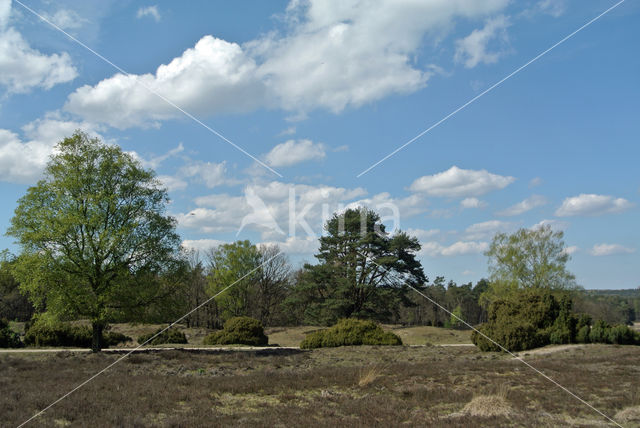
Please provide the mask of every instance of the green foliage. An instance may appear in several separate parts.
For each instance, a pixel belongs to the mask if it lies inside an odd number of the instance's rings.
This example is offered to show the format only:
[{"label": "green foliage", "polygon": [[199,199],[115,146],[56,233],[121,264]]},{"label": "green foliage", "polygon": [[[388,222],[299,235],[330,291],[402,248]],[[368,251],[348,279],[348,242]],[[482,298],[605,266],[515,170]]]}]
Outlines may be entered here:
[{"label": "green foliage", "polygon": [[3,318],[0,318],[0,348],[17,348],[22,346],[19,335],[13,331],[11,329],[7,320]]},{"label": "green foliage", "polygon": [[249,317],[235,317],[228,320],[225,324],[223,330],[215,332],[206,337],[203,342],[206,345],[220,345],[239,344],[253,346],[266,346],[268,343],[268,338],[264,333],[263,325],[260,321]]},{"label": "green foliage", "polygon": [[576,335],[576,343],[590,343],[590,331],[591,329],[589,325],[585,325],[581,327],[580,327]]},{"label": "green foliage", "polygon": [[608,329],[607,334],[608,343],[626,345],[633,344],[637,343],[637,333],[636,333],[626,325],[615,325]]},{"label": "green foliage", "polygon": [[148,334],[142,335],[137,338],[137,343],[142,344],[153,337],[155,337],[149,342],[145,344],[147,345],[174,344],[184,344],[188,343],[186,336],[183,332],[175,328],[171,328],[164,330],[161,328],[153,332]]},{"label": "green foliage", "polygon": [[498,298],[505,297],[521,289],[534,288],[545,288],[555,290],[564,290],[577,288],[574,275],[567,271],[566,264],[570,257],[565,250],[562,231],[553,232],[549,225],[532,230],[523,228],[512,234],[500,233],[495,235],[489,249],[486,254],[489,259],[490,287],[483,297],[483,301],[490,302]]},{"label": "green foliage", "polygon": [[[151,171],[143,169],[135,159],[116,146],[104,144],[82,132],[78,132],[58,144],[44,172],[44,177],[20,199],[7,234],[16,238],[22,249],[12,271],[23,290],[28,293],[35,306],[65,318],[87,318],[91,320],[96,338],[107,323],[137,308],[144,308],[166,290],[165,285],[155,279],[175,267],[181,240],[175,232],[176,220],[164,215],[168,194]],[[97,351],[102,345],[94,342],[91,347]]]},{"label": "green foliage", "polygon": [[12,272],[15,261],[15,257],[10,254],[8,250],[0,251],[0,318],[6,318],[10,320],[21,321],[28,321],[32,316],[34,312],[33,306],[27,297],[21,293],[19,287],[20,285],[14,276]]},{"label": "green foliage", "polygon": [[[506,298],[496,300],[489,306],[488,322],[482,325],[479,330],[487,336],[511,352],[517,352],[549,344],[551,340],[561,343],[569,343],[574,339],[577,320],[571,312],[571,300],[564,296],[559,301],[549,289],[525,289]],[[474,344],[484,351],[498,351],[502,349],[475,331],[471,337]]]},{"label": "green foliage", "polygon": [[610,328],[609,324],[602,320],[597,320],[591,329],[589,336],[589,341],[592,343],[609,343],[608,338],[608,331]]},{"label": "green foliage", "polygon": [[340,318],[355,317],[383,320],[392,317],[406,300],[407,290],[406,284],[420,286],[427,281],[420,263],[415,256],[420,247],[418,239],[401,232],[391,236],[387,234],[378,214],[365,208],[357,208],[334,215],[325,225],[326,235],[321,237],[319,251],[315,256],[320,262],[316,265],[306,264],[293,293],[288,302],[291,307],[303,311],[304,322],[331,325]]},{"label": "green foliage", "polygon": [[[87,348],[91,346],[92,342],[92,331],[88,326],[80,325],[74,325],[53,320],[43,317],[39,317],[28,329],[25,334],[24,339],[25,345],[29,345],[41,347],[74,347]],[[131,338],[120,333],[112,332],[103,332],[103,342],[106,347],[115,346],[120,343],[124,343],[132,340]]]},{"label": "green foliage", "polygon": [[384,331],[379,325],[372,321],[355,319],[342,319],[335,325],[327,329],[314,332],[306,336],[299,346],[304,349],[311,349],[323,347],[332,347],[362,345],[382,345],[395,346],[402,345],[401,339],[393,333]]}]

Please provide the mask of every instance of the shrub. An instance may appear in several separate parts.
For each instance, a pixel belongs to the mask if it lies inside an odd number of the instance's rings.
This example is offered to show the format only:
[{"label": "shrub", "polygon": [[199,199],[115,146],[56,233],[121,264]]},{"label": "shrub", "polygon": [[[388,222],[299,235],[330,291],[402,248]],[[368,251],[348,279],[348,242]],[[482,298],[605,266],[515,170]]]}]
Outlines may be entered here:
[{"label": "shrub", "polygon": [[395,346],[402,345],[401,339],[393,333],[384,331],[379,325],[372,321],[353,319],[342,319],[335,325],[327,329],[314,332],[306,336],[300,346],[304,349],[310,349],[322,347],[331,347],[361,345],[382,345]]},{"label": "shrub", "polygon": [[22,343],[18,334],[14,332],[10,329],[8,321],[5,319],[0,319],[0,348],[14,348],[21,347]]},{"label": "shrub", "polygon": [[206,345],[223,345],[236,344],[252,346],[266,346],[268,343],[268,338],[264,333],[263,325],[259,320],[248,317],[235,317],[226,321],[223,330],[212,333],[205,338],[203,342]]},{"label": "shrub", "polygon": [[608,343],[627,345],[636,343],[634,331],[625,325],[616,325],[608,329],[607,333]]},{"label": "shrub", "polygon": [[[24,343],[27,345],[39,346],[66,347],[80,347],[84,348],[91,347],[92,341],[92,331],[88,326],[80,325],[74,325],[57,321],[46,320],[43,318],[38,318],[27,330],[24,337]],[[120,333],[110,332],[103,332],[103,343],[105,347],[113,346],[132,340],[131,338]]]},{"label": "shrub", "polygon": [[576,342],[579,343],[590,343],[590,330],[591,330],[589,325],[583,325],[578,331],[576,335]]},{"label": "shrub", "polygon": [[149,342],[145,344],[149,345],[172,344],[184,344],[188,343],[187,339],[184,333],[179,330],[174,328],[170,328],[163,331],[163,327],[153,332],[148,334],[142,335],[137,338],[138,343],[142,344],[151,338],[156,335],[158,335]]},{"label": "shrub", "polygon": [[589,339],[591,343],[609,343],[608,332],[610,327],[607,323],[602,320],[597,320],[591,329]]}]

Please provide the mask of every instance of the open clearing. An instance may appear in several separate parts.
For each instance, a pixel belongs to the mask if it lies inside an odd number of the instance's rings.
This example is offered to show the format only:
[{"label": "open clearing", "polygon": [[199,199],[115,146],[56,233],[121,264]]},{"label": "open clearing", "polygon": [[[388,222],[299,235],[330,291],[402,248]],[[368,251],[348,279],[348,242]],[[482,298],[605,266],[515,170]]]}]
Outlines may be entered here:
[{"label": "open clearing", "polygon": [[[260,355],[256,352],[228,352],[212,355],[173,350],[132,355],[52,408],[39,418],[35,425],[44,426],[278,426],[302,425],[331,426],[381,426],[405,424],[411,426],[608,426],[605,419],[508,355],[478,352],[475,347],[366,347],[362,346],[290,352],[286,355]],[[550,354],[532,354],[526,357],[528,361],[611,417],[617,417],[623,426],[638,426],[640,395],[640,346],[589,345],[569,348]],[[0,411],[5,426],[17,425],[116,359],[118,355],[62,352],[56,353],[0,354]]]}]

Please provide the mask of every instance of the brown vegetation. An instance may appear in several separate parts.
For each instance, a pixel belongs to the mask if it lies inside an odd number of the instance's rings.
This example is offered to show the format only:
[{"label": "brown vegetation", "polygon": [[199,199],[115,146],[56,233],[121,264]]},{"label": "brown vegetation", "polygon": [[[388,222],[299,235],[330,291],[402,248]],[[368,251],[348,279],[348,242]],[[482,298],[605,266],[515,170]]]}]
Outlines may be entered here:
[{"label": "brown vegetation", "polygon": [[[37,426],[268,426],[299,424],[321,426],[381,426],[407,424],[411,426],[557,426],[561,425],[598,426],[607,422],[594,412],[516,360],[506,355],[479,352],[474,347],[376,347],[362,346],[324,349],[280,355],[262,355],[257,352],[234,352],[207,354],[173,350],[132,355],[50,409],[38,419]],[[526,357],[529,362],[607,414],[627,418],[632,411],[625,409],[637,406],[640,387],[635,381],[640,348],[605,345],[589,345],[554,354]],[[16,426],[116,359],[118,355],[63,353],[56,354],[0,354],[0,413],[6,426]]]}]

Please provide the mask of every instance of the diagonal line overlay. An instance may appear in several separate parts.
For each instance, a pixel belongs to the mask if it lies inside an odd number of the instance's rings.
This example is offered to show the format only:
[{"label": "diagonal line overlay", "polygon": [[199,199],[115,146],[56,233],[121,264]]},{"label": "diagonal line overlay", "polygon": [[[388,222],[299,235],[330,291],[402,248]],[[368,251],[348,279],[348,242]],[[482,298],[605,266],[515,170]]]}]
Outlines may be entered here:
[{"label": "diagonal line overlay", "polygon": [[279,252],[258,266],[205,301],[190,311],[171,323],[166,327],[155,334],[137,347],[131,350],[110,364],[63,395],[32,416],[17,427],[20,428],[39,416],[55,405],[69,396],[120,362],[152,340],[156,337],[199,309],[210,302],[223,293],[274,259],[282,253],[280,250]]},{"label": "diagonal line overlay", "polygon": [[359,178],[370,171],[414,142],[458,113],[465,108],[509,79],[549,52],[569,39],[623,3],[626,0],[621,0],[609,8],[574,31],[521,66],[488,88],[459,107],[402,145],[398,147],[390,153],[361,172],[355,177]]},{"label": "diagonal line overlay", "polygon": [[271,172],[282,178],[281,174],[248,152],[243,148],[227,138],[219,132],[209,126],[193,115],[138,79],[137,76],[129,73],[96,51],[82,42],[23,3],[19,0],[13,0],[18,4],[28,11],[66,36],[70,39],[110,65],[117,70],[125,75],[134,79],[136,83],[145,88],[145,89],[182,113],[187,117],[203,127],[253,160]]}]

